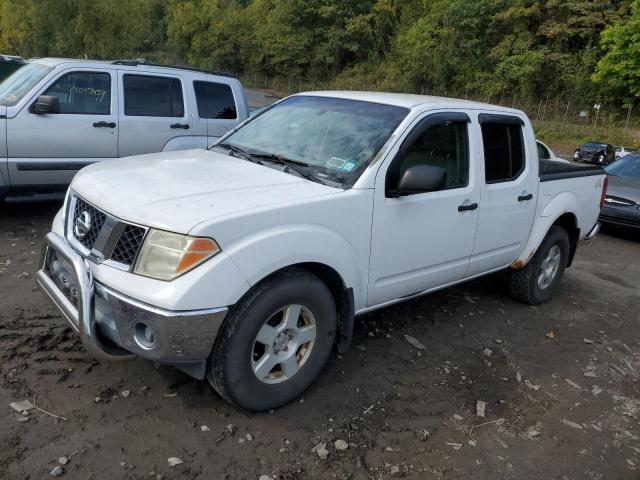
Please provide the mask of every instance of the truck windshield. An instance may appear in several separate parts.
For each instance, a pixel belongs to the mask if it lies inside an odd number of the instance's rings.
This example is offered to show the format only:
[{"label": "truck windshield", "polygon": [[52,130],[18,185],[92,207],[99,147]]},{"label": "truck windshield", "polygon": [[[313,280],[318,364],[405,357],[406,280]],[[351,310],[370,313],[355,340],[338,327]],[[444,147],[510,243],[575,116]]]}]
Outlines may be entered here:
[{"label": "truck windshield", "polygon": [[15,105],[38,83],[52,70],[52,68],[38,63],[29,63],[15,72],[3,81],[0,85],[0,105],[9,107]]},{"label": "truck windshield", "polygon": [[285,100],[262,113],[223,141],[221,147],[235,148],[261,161],[281,160],[290,162],[298,172],[302,169],[309,179],[315,178],[347,188],[352,186],[408,113],[408,109],[369,102],[318,96],[296,96]]}]

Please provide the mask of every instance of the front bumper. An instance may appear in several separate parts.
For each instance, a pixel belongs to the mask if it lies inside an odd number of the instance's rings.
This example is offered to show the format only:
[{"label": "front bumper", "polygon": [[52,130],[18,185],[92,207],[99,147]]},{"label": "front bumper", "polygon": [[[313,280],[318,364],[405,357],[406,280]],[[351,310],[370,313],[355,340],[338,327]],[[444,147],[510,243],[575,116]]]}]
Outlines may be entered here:
[{"label": "front bumper", "polygon": [[226,307],[189,311],[172,311],[152,306],[135,300],[99,283],[94,279],[88,261],[76,252],[62,236],[52,232],[46,236],[42,265],[36,276],[38,285],[59,310],[80,338],[90,354],[98,359],[110,361],[128,359],[138,356],[157,362],[176,366],[195,377],[203,379],[206,361],[211,351],[217,334],[228,310]]}]

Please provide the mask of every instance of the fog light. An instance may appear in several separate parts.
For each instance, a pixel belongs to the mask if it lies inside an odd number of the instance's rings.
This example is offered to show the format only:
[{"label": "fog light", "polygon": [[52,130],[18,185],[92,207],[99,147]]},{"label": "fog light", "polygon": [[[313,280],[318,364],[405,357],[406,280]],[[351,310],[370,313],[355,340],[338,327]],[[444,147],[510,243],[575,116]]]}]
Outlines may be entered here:
[{"label": "fog light", "polygon": [[134,326],[134,338],[137,344],[142,348],[148,350],[154,348],[155,344],[155,335],[151,327],[141,321]]}]

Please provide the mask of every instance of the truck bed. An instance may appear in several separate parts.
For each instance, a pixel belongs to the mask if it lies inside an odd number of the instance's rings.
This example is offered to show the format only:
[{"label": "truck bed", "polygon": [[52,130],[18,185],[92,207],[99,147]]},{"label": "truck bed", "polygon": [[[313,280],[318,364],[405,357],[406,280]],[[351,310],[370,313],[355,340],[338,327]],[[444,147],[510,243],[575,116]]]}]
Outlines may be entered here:
[{"label": "truck bed", "polygon": [[540,167],[539,171],[540,181],[543,182],[579,177],[604,175],[604,170],[601,166],[597,165],[582,166],[558,162],[550,160],[540,160]]}]

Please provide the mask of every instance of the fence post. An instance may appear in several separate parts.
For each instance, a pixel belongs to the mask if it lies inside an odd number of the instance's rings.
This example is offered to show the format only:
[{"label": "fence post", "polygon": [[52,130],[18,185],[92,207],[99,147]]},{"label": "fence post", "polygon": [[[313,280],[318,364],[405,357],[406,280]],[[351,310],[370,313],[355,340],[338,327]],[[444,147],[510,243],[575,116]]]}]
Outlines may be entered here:
[{"label": "fence post", "polygon": [[517,93],[515,90],[513,96],[512,108],[515,108],[517,97]]},{"label": "fence post", "polygon": [[630,105],[628,108],[628,112],[624,128],[627,129],[629,124],[631,113],[633,105]]},{"label": "fence post", "polygon": [[568,101],[567,104],[563,120],[563,126],[566,122],[566,121],[569,109],[570,101]]},{"label": "fence post", "polygon": [[539,103],[539,104],[536,117],[536,121],[538,121],[539,117],[542,104],[542,98]]}]

